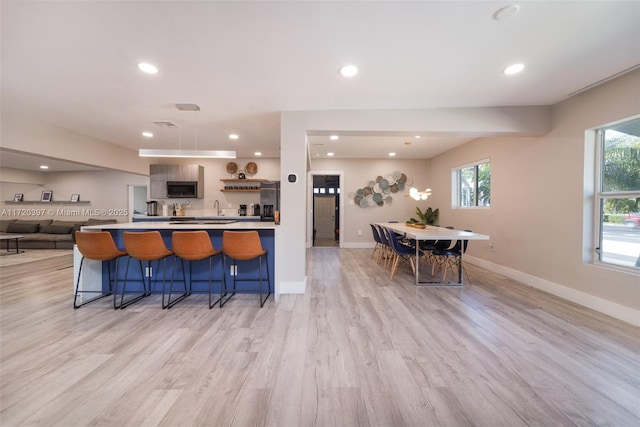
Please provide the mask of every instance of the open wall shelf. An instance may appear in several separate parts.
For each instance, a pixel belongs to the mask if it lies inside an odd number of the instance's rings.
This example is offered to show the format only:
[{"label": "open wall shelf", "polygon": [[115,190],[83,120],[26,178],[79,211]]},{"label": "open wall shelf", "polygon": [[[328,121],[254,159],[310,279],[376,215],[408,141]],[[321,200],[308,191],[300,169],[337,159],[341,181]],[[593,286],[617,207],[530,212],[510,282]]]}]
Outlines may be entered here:
[{"label": "open wall shelf", "polygon": [[219,191],[223,192],[260,192],[260,183],[266,181],[265,179],[220,179],[224,184],[224,188]]},{"label": "open wall shelf", "polygon": [[89,205],[92,203],[89,201],[80,201],[76,202],[66,201],[52,201],[48,202],[36,201],[27,201],[17,202],[13,201],[3,201],[4,204],[13,205]]}]

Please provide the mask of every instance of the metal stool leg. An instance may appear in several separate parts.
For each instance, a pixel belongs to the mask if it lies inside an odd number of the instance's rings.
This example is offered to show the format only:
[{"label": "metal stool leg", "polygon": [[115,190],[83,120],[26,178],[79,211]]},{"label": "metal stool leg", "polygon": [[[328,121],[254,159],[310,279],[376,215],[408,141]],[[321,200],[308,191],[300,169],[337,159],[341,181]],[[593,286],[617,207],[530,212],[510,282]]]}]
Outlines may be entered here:
[{"label": "metal stool leg", "polygon": [[[222,285],[221,287],[221,291],[220,308],[222,308],[226,302],[227,302],[234,296],[236,292],[235,285],[235,275],[234,278],[234,285],[233,292],[225,299],[221,298],[227,295],[226,272],[226,255],[222,254],[222,274],[224,285],[224,295],[222,295]],[[234,264],[232,265],[235,265],[235,261]]]},{"label": "metal stool leg", "polygon": [[128,257],[124,278],[122,291],[120,299],[120,305],[117,305],[116,300],[117,294],[114,294],[114,309],[123,309],[132,304],[150,295],[150,291],[147,291],[147,289],[142,261],[139,261],[140,268],[142,276],[143,288],[143,293],[127,301],[124,300],[126,289],[126,285],[128,276],[129,264],[132,257]]},{"label": "metal stool leg", "polygon": [[[78,277],[75,290],[74,297],[73,307],[76,309],[99,299],[109,296],[113,293],[111,274],[111,265],[110,261],[106,261],[107,265],[108,278],[109,292],[105,295],[102,290],[98,291],[79,291],[79,287],[80,279],[82,274],[83,264],[85,259],[84,255],[81,259],[81,261],[78,273]],[[77,304],[78,293],[100,293],[101,295],[95,297],[81,303],[82,304]],[[116,290],[117,288],[117,266],[118,260],[117,257],[115,262],[116,274]]]},{"label": "metal stool leg", "polygon": [[[175,268],[178,257],[174,257],[173,267],[172,271],[172,275],[170,283],[169,293],[167,302],[165,305],[165,296],[164,273],[166,272],[166,268],[163,272],[163,292],[162,307],[168,309],[172,307],[176,304],[184,299],[192,293],[187,290],[187,284],[185,272],[184,260],[180,259],[181,268],[182,272],[184,287],[184,292],[180,296],[176,298],[172,301],[171,298],[173,291],[173,287],[175,272]],[[191,273],[191,261],[189,265],[190,269],[190,274],[189,288],[191,288],[191,282],[192,278]],[[165,267],[166,265],[166,258],[165,261]]]},{"label": "metal stool leg", "polygon": [[[260,307],[263,307],[264,304],[267,300],[271,294],[271,288],[268,259],[265,260],[266,268],[267,272],[268,292],[267,296],[262,301],[262,255],[260,258],[260,294],[261,302]],[[266,257],[267,255],[268,254],[263,255]]]}]

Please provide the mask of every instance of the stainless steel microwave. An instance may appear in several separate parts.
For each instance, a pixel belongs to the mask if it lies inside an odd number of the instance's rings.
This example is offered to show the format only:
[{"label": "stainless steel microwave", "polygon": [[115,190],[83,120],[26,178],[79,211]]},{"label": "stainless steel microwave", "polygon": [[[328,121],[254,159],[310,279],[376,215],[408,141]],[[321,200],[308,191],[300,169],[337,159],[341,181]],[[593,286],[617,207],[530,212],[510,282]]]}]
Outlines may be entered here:
[{"label": "stainless steel microwave", "polygon": [[198,191],[197,187],[198,185],[197,181],[167,181],[167,198],[197,198]]}]

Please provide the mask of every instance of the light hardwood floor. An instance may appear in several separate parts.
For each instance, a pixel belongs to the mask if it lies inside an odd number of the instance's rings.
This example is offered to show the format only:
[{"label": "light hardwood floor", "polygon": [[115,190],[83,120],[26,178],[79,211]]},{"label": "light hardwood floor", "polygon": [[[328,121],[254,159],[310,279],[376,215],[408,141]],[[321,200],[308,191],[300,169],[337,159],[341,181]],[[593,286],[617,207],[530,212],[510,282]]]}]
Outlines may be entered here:
[{"label": "light hardwood floor", "polygon": [[1,372],[0,417],[1,426],[341,426],[561,426],[581,425],[640,426],[640,329],[477,268],[469,267],[474,283],[461,289],[416,288],[407,270],[400,270],[391,283],[387,271],[369,259],[369,249],[312,248],[308,261],[308,292],[304,295],[284,295],[276,304],[272,299],[260,310],[257,297],[245,295],[234,298],[222,309],[207,310],[206,297],[193,296],[170,310],[162,310],[157,295],[123,310],[114,311],[108,299],[74,310],[72,306],[72,258],[67,256],[0,269]]}]

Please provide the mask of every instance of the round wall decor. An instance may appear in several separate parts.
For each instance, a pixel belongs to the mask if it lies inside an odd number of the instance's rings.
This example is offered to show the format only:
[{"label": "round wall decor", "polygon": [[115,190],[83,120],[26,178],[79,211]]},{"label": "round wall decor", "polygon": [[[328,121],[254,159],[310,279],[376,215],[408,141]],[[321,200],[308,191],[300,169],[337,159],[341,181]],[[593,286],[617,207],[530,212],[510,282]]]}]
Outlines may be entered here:
[{"label": "round wall decor", "polygon": [[256,163],[254,162],[248,162],[246,166],[245,171],[249,174],[253,175],[257,173],[258,169],[258,167]]},{"label": "round wall decor", "polygon": [[226,166],[226,171],[230,174],[234,174],[237,172],[238,168],[237,164],[233,162],[229,162]]}]

